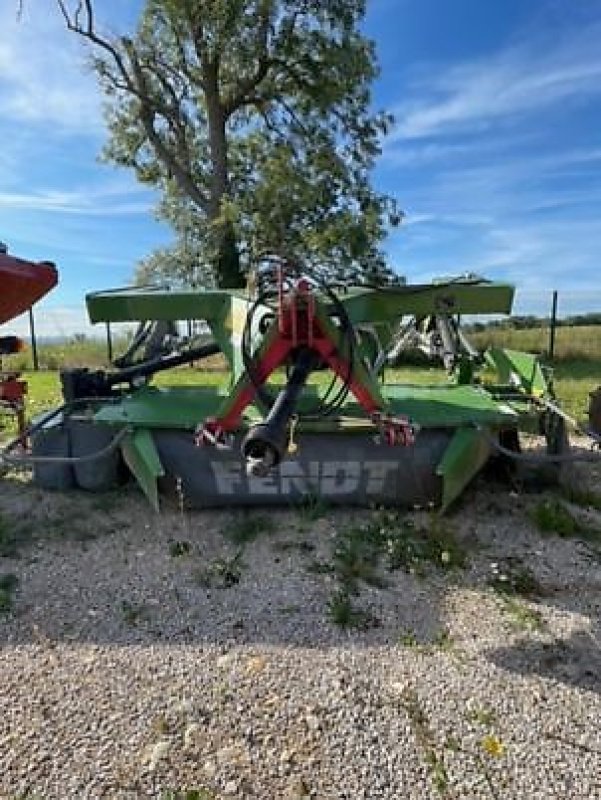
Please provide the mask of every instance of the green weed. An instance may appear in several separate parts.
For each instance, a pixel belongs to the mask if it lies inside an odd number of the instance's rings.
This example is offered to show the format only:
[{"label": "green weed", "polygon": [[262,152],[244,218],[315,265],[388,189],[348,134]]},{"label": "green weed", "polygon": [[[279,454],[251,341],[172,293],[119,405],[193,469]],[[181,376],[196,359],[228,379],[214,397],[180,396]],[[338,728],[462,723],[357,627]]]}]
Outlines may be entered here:
[{"label": "green weed", "polygon": [[428,718],[421,704],[417,693],[409,688],[403,695],[403,707],[409,718],[415,737],[423,752],[424,761],[428,768],[432,782],[439,793],[445,795],[449,787],[449,777],[442,756],[439,752],[435,735],[431,728]]},{"label": "green weed", "polygon": [[6,615],[12,610],[14,599],[14,595],[18,582],[18,578],[13,574],[7,574],[0,576],[0,615]]},{"label": "green weed", "polygon": [[562,538],[577,538],[592,542],[601,542],[601,530],[578,519],[558,498],[544,500],[538,503],[531,512],[531,518],[541,532],[547,534],[555,534]]},{"label": "green weed", "polygon": [[297,509],[300,520],[303,525],[307,525],[316,521],[324,517],[328,510],[328,505],[326,500],[316,493],[312,492],[308,492],[303,498]]},{"label": "green weed", "polygon": [[229,588],[236,585],[240,582],[244,565],[242,561],[242,549],[239,549],[234,556],[218,558],[209,564],[207,568],[197,571],[196,576],[197,582],[203,586],[208,587],[216,586],[222,588]]},{"label": "green weed", "polygon": [[150,616],[149,611],[147,606],[143,604],[134,604],[126,600],[121,602],[120,608],[123,621],[130,626],[135,627],[142,622],[149,620]]},{"label": "green weed", "polygon": [[562,486],[562,493],[566,500],[573,504],[586,508],[591,508],[601,512],[601,494],[595,492],[590,490],[573,485]]},{"label": "green weed", "polygon": [[530,568],[517,557],[509,557],[503,561],[492,565],[492,573],[489,579],[488,584],[494,591],[504,595],[526,597],[524,598],[540,597],[544,592],[543,588]]},{"label": "green weed", "polygon": [[174,541],[169,544],[169,555],[173,558],[180,558],[189,555],[192,549],[192,544],[188,541],[183,540]]},{"label": "green weed", "polygon": [[546,625],[540,611],[532,608],[514,597],[504,596],[502,599],[505,612],[507,613],[513,626],[517,629],[523,631],[536,631],[541,632],[545,630]]},{"label": "green weed", "polygon": [[354,606],[348,592],[343,589],[333,594],[328,603],[328,614],[331,621],[335,624],[343,628],[364,629],[369,626],[371,620],[368,614]]},{"label": "green weed", "polygon": [[467,553],[456,538],[454,530],[448,520],[443,520],[437,516],[432,517],[428,528],[419,528],[412,519],[404,517],[396,513],[387,513],[380,522],[389,571],[395,571],[401,569],[411,574],[423,576],[432,568],[447,571],[466,566]]},{"label": "green weed", "polygon": [[2,517],[0,517],[0,557],[13,557],[17,554],[18,548],[18,538],[15,526]]},{"label": "green weed", "polygon": [[477,707],[470,710],[466,715],[468,720],[483,726],[488,727],[492,726],[497,720],[496,712],[492,709],[484,707]]},{"label": "green weed", "polygon": [[240,514],[233,516],[227,525],[224,531],[224,535],[233,543],[239,546],[243,546],[253,541],[262,535],[268,535],[274,532],[275,524],[271,517],[263,515],[249,514],[244,512]]},{"label": "green weed", "polygon": [[343,586],[350,592],[358,593],[358,584],[361,580],[366,584],[382,588],[384,582],[377,572],[381,550],[380,543],[369,528],[353,528],[348,531],[341,533],[336,537],[333,555],[333,565],[335,574]]},{"label": "green weed", "polygon": [[400,634],[398,640],[399,644],[405,647],[412,648],[419,647],[419,643],[417,638],[414,632],[410,630],[406,630]]}]

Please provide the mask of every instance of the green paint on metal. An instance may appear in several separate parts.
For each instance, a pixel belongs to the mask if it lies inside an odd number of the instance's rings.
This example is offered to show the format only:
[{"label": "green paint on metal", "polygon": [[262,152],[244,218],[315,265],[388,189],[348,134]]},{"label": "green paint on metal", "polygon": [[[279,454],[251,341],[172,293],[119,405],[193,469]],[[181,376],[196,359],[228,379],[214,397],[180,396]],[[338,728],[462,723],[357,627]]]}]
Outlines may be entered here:
[{"label": "green paint on metal", "polygon": [[456,431],[435,473],[443,479],[443,488],[441,510],[445,511],[450,505],[462,492],[484,465],[490,456],[490,446],[485,436],[475,428],[461,428]]},{"label": "green paint on metal", "polygon": [[390,411],[399,415],[403,414],[421,426],[431,428],[456,427],[475,424],[496,426],[517,424],[520,416],[506,403],[497,403],[483,386],[455,385],[418,386],[386,384],[382,389]]},{"label": "green paint on metal", "polygon": [[[520,411],[503,400],[497,400],[482,387],[449,385],[427,386],[413,386],[388,384],[380,387],[385,407],[391,414],[407,416],[421,427],[432,428],[457,427],[476,424],[494,427],[517,426],[522,418]],[[118,426],[126,424],[147,428],[168,428],[193,430],[208,417],[217,416],[231,402],[226,389],[213,386],[187,386],[183,387],[144,387],[114,403],[104,405],[95,414],[95,421]],[[372,427],[362,408],[353,398],[349,398],[341,410],[340,417],[325,418],[319,421],[301,420],[297,430],[318,430],[331,431]],[[300,414],[312,408],[325,390],[325,386],[306,386],[299,404]],[[250,420],[262,419],[261,411],[252,404],[245,410],[245,417]]]},{"label": "green paint on metal", "polygon": [[520,388],[525,392],[537,396],[544,396],[550,391],[537,355],[517,351],[498,348],[491,348],[485,352],[485,361],[497,371],[499,383]]},{"label": "green paint on metal", "polygon": [[513,301],[514,287],[509,285],[492,283],[472,283],[451,282],[438,284],[411,285],[374,290],[364,290],[341,297],[352,323],[374,323],[397,320],[404,315],[427,316],[433,314],[469,314],[510,313]]},{"label": "green paint on metal", "polygon": [[193,429],[208,416],[213,416],[224,398],[224,390],[219,387],[209,386],[192,386],[172,388],[143,387],[132,394],[124,396],[119,402],[107,404],[99,409],[94,417],[95,421],[116,425],[130,424],[135,426],[151,428]]},{"label": "green paint on metal", "polygon": [[155,511],[159,512],[159,504],[157,479],[165,474],[151,433],[147,429],[138,428],[134,433],[126,437],[121,446],[122,453],[125,461]]},{"label": "green paint on metal", "polygon": [[[245,316],[251,302],[244,292],[220,290],[206,291],[174,291],[130,288],[121,290],[99,292],[87,295],[86,301],[91,323],[151,320],[205,320],[236,374],[240,368],[236,354]],[[502,284],[449,282],[445,283],[395,287],[375,290],[369,289],[353,289],[340,296],[352,323],[375,325],[383,345],[387,346],[396,322],[406,315],[426,316],[431,314],[510,313],[515,289],[511,286]],[[317,292],[316,297],[330,315],[331,306],[328,300]]]}]

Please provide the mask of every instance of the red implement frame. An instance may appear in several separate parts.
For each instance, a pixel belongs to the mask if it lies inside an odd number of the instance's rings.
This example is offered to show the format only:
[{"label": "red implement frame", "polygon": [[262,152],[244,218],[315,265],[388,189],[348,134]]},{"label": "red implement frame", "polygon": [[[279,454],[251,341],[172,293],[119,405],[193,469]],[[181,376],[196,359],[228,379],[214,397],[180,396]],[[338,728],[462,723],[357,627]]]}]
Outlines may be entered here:
[{"label": "red implement frame", "polygon": [[272,326],[259,350],[252,381],[246,373],[238,382],[219,416],[206,420],[197,433],[197,444],[218,444],[239,427],[243,412],[254,400],[259,386],[263,385],[272,373],[286,362],[293,351],[300,347],[310,348],[325,362],[338,377],[348,383],[349,388],[369,417],[380,430],[387,444],[411,445],[414,441],[413,431],[407,419],[388,416],[378,387],[359,358],[354,358],[352,365],[341,351],[339,330],[331,321],[327,313],[315,296],[308,281],[301,278],[288,293],[284,293],[280,279],[277,324]]}]

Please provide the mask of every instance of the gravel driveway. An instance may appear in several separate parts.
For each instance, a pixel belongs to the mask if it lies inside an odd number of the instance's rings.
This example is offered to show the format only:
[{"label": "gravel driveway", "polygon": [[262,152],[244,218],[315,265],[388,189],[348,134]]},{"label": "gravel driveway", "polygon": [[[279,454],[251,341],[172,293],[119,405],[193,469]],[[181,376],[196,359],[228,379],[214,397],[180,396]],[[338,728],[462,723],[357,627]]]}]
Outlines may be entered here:
[{"label": "gravel driveway", "polygon": [[[373,575],[362,575],[342,592],[335,551],[346,531],[368,524],[376,512],[326,512],[318,508],[249,516],[224,512],[187,513],[176,506],[155,517],[135,491],[105,496],[47,494],[11,477],[0,482],[0,577],[10,575],[0,627],[0,798],[159,798],[169,800],[228,798],[336,799],[383,798],[601,799],[601,654],[600,650],[601,556],[592,542],[541,535],[530,518],[541,497],[480,481],[451,517],[435,524],[429,514],[412,514],[410,530],[435,525],[466,554],[461,567],[449,563],[449,553],[419,555],[392,572],[383,554]],[[601,525],[600,513],[580,508],[576,512],[591,526]],[[600,475],[589,468],[581,481],[598,486]]]}]

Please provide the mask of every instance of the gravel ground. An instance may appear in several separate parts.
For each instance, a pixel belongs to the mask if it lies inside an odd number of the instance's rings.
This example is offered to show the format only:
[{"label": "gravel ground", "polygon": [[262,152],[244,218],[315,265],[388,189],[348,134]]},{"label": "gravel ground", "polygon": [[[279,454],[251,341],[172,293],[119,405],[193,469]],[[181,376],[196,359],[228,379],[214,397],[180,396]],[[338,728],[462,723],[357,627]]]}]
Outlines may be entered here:
[{"label": "gravel ground", "polygon": [[[355,601],[371,624],[348,630],[332,623],[327,604],[338,586],[336,576],[315,570],[315,563],[328,564],[335,534],[369,518],[368,512],[330,512],[320,517],[291,511],[274,513],[240,553],[230,539],[242,530],[244,516],[224,512],[184,513],[174,509],[157,518],[134,491],[104,496],[48,494],[10,477],[0,483],[0,510],[4,531],[17,525],[20,541],[0,559],[0,575],[11,573],[19,579],[12,610],[0,618],[0,798],[163,798],[281,798],[285,800],[350,798],[486,798],[491,800],[601,798],[601,654],[600,650],[601,560],[584,541],[540,536],[528,516],[541,497],[481,482],[444,523],[469,554],[464,569],[427,568],[422,576],[401,570],[387,574],[385,586],[363,586]],[[506,598],[487,584],[506,565],[527,565],[539,584],[538,599]],[[599,485],[599,473],[587,467],[580,484]],[[578,510],[590,522],[601,525],[597,512]]]}]

